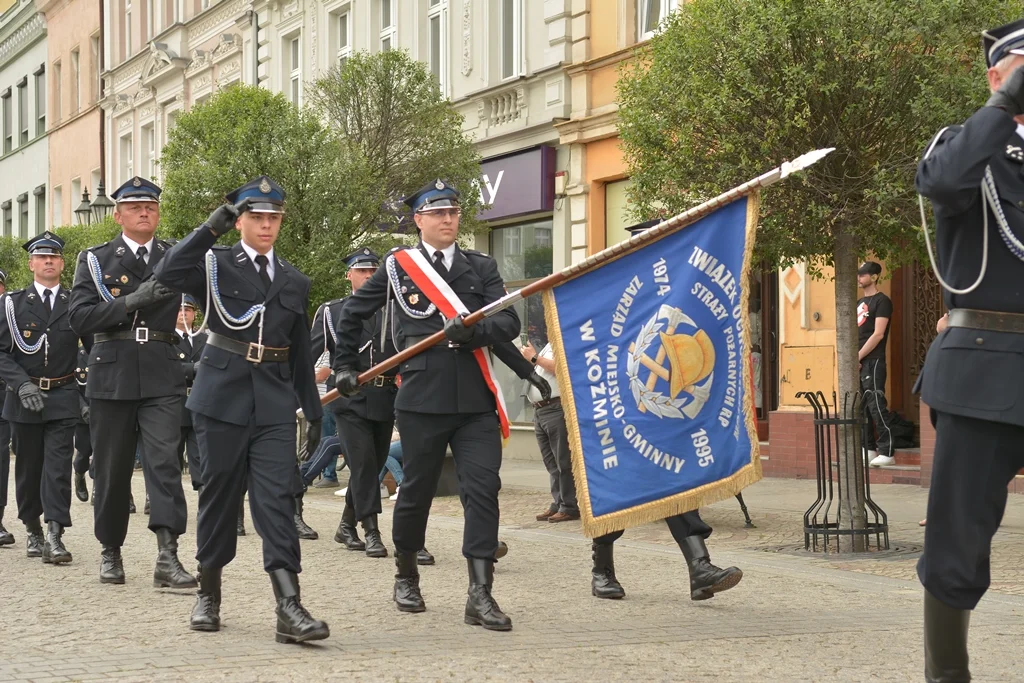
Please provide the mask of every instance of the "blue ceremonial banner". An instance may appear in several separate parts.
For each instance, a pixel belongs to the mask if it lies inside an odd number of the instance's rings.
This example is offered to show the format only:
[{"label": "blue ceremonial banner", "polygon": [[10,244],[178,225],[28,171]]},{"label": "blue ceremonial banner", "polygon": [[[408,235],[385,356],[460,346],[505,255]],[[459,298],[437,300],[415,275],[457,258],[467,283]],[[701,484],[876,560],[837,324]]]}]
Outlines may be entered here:
[{"label": "blue ceremonial banner", "polygon": [[544,292],[548,329],[554,348],[585,532],[591,537],[676,515],[731,496],[762,477],[751,386],[747,277],[759,209],[758,194],[733,201],[704,218]]}]

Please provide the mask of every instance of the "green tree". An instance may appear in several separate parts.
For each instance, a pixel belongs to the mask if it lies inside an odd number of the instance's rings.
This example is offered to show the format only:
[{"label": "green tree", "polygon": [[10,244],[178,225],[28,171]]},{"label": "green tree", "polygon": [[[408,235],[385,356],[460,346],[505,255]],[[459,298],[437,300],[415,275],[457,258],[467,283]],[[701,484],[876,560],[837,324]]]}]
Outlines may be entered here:
[{"label": "green tree", "polygon": [[[638,59],[624,68],[620,82],[622,144],[632,177],[630,196],[639,219],[661,212],[675,214],[802,153],[832,146],[837,150],[807,172],[773,188],[764,199],[756,253],[770,266],[801,260],[834,267],[840,395],[859,389],[855,315],[857,262],[868,252],[896,267],[919,253],[917,201],[913,186],[917,160],[931,137],[943,126],[962,121],[984,102],[986,84],[979,32],[1019,16],[1019,4],[1003,0],[915,0],[911,2],[880,2],[876,0],[690,0],[668,19],[657,36],[639,50]],[[841,453],[840,470],[847,481],[857,481],[859,452]],[[862,495],[843,502],[845,512],[862,528],[865,521]]]},{"label": "green tree", "polygon": [[[61,276],[61,285],[67,288],[72,287],[78,255],[81,250],[98,245],[110,240],[120,232],[120,228],[111,217],[100,223],[83,226],[69,225],[53,228],[52,232],[61,237],[65,242],[64,253],[65,269]],[[32,275],[28,268],[28,254],[23,250],[24,238],[4,236],[0,238],[0,267],[7,275],[7,290],[26,288],[32,281]]]}]

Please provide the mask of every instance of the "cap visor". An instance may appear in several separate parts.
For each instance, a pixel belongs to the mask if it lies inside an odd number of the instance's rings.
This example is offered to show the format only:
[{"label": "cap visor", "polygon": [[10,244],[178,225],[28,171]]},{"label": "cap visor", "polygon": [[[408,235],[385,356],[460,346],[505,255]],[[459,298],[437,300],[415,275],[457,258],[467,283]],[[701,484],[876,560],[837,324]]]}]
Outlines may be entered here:
[{"label": "cap visor", "polygon": [[270,203],[260,202],[254,202],[249,204],[246,208],[247,211],[255,213],[276,213],[283,214],[284,210],[282,206]]}]

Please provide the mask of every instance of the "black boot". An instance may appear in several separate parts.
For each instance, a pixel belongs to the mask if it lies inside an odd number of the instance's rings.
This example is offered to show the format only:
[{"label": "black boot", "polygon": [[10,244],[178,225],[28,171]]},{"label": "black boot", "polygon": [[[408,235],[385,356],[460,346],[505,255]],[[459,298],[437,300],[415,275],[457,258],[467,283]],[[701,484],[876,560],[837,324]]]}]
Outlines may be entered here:
[{"label": "black boot", "polygon": [[276,641],[280,643],[298,643],[329,638],[329,626],[324,622],[313,618],[300,602],[298,575],[285,569],[279,569],[269,573],[277,602],[277,620]]},{"label": "black boot", "polygon": [[344,508],[342,517],[335,535],[334,540],[343,545],[349,550],[362,551],[366,549],[364,542],[359,538],[353,509],[347,503]]},{"label": "black boot", "polygon": [[244,521],[245,517],[244,515],[245,505],[244,498],[240,505],[238,513],[236,529],[236,536],[246,536],[246,531]]},{"label": "black boot", "polygon": [[494,561],[476,558],[467,559],[470,581],[467,604],[465,610],[465,623],[472,625],[482,625],[486,630],[507,631],[512,630],[512,620],[502,612],[498,605],[491,595],[491,587],[493,583],[493,573]]},{"label": "black boot", "polygon": [[137,510],[135,503],[133,494],[130,492],[129,509],[129,514],[136,514]]},{"label": "black boot", "polygon": [[197,593],[197,600],[191,615],[189,629],[196,631],[220,631],[220,613],[222,568],[205,567],[199,569],[199,589]]},{"label": "black boot", "polygon": [[89,498],[89,492],[87,486],[85,473],[76,473],[74,475],[74,485],[76,497],[82,502],[88,502]]},{"label": "black boot", "polygon": [[15,536],[3,526],[2,522],[4,507],[0,505],[0,546],[15,544]]},{"label": "black boot", "polygon": [[306,524],[302,516],[303,510],[303,495],[300,495],[295,498],[295,508],[294,521],[299,538],[305,540],[314,540],[318,539],[318,533]]},{"label": "black boot", "polygon": [[148,492],[147,492],[145,500],[144,509],[144,514],[149,515],[150,513],[150,498]]},{"label": "black boot", "polygon": [[26,554],[28,558],[42,558],[44,541],[41,525],[39,519],[24,522],[27,533],[27,547]]},{"label": "black boot", "polygon": [[416,613],[425,611],[425,605],[419,587],[419,576],[416,553],[400,553],[396,551],[395,560],[397,571],[395,576],[394,595],[394,600],[399,611]]},{"label": "black boot", "polygon": [[371,515],[362,521],[363,528],[365,533],[365,552],[368,557],[379,558],[387,557],[388,552],[382,541],[380,533],[377,524],[377,515]]},{"label": "black boot", "polygon": [[616,578],[614,569],[613,554],[614,545],[610,543],[604,544],[592,543],[593,558],[592,579],[592,594],[598,598],[615,599],[620,599],[624,597],[625,593],[623,588]]},{"label": "black boot", "polygon": [[933,596],[926,589],[924,604],[925,675],[927,683],[959,683],[971,680],[968,664],[968,649],[967,645],[970,615],[970,610],[961,610],[950,607]]},{"label": "black boot", "polygon": [[107,546],[103,546],[101,557],[100,582],[112,584],[125,584],[125,576],[123,568],[123,563],[119,547]]},{"label": "black boot", "polygon": [[736,586],[742,578],[743,574],[741,570],[735,567],[722,569],[712,564],[703,537],[696,535],[685,538],[680,546],[687,563],[690,577],[691,599],[695,601],[710,599],[718,592],[722,592]]},{"label": "black boot", "polygon": [[185,589],[198,587],[196,579],[184,569],[177,555],[178,546],[177,541],[177,536],[167,528],[158,528],[155,532],[157,537],[158,545],[158,555],[153,577],[153,585],[157,588]]},{"label": "black boot", "polygon": [[423,566],[431,566],[435,564],[435,558],[425,547],[417,552],[417,564]]},{"label": "black boot", "polygon": [[47,532],[44,541],[42,553],[42,559],[44,563],[55,564],[63,564],[72,562],[72,554],[67,550],[62,541],[62,536],[65,528],[56,521],[50,521],[47,525]]}]

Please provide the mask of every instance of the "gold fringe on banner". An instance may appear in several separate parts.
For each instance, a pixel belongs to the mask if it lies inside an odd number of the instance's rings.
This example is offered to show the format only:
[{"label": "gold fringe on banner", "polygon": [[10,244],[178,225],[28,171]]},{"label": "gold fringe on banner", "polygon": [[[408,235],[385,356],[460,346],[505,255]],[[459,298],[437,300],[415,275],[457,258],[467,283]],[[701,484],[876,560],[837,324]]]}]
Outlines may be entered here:
[{"label": "gold fringe on banner", "polygon": [[[597,517],[593,515],[579,427],[579,420],[567,366],[558,313],[553,290],[545,290],[543,294],[545,315],[549,338],[555,352],[556,374],[563,397],[569,399],[562,402],[564,410],[584,533],[591,538],[632,527],[665,519],[732,497],[762,478],[762,472],[752,391],[748,385],[744,394],[743,409],[744,419],[751,445],[750,462],[729,477],[679,494]],[[750,270],[760,208],[760,193],[756,190],[747,195],[746,236],[746,247],[743,258],[741,302],[743,329],[743,367],[750,369],[749,288],[746,280]]]}]

